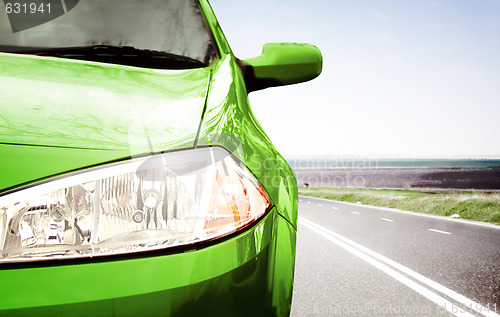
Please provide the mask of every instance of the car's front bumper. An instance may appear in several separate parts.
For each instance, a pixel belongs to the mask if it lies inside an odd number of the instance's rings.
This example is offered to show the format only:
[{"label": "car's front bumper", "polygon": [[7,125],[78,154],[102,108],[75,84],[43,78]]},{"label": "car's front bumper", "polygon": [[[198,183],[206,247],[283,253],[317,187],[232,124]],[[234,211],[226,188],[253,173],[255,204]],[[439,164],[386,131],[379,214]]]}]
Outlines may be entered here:
[{"label": "car's front bumper", "polygon": [[0,293],[0,316],[125,316],[220,315],[287,315],[290,310],[295,250],[295,229],[272,208],[258,224],[240,234],[225,240],[200,249],[186,250],[177,253],[136,258],[84,263],[74,263],[62,262],[58,265],[25,268],[5,267],[0,266],[0,280],[2,285]]}]

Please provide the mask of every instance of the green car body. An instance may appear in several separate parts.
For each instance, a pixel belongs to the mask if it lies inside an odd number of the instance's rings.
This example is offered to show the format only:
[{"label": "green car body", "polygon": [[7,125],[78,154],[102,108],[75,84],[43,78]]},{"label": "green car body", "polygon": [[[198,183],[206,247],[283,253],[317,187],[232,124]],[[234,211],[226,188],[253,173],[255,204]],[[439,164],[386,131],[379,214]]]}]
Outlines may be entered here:
[{"label": "green car body", "polygon": [[109,255],[97,258],[61,259],[46,261],[0,263],[0,316],[90,316],[249,315],[288,315],[291,307],[297,222],[297,184],[293,171],[274,147],[253,115],[248,100],[248,91],[313,79],[321,72],[321,55],[313,46],[298,44],[272,44],[266,48],[273,53],[246,61],[235,58],[207,1],[199,0],[199,6],[218,51],[218,56],[206,67],[186,69],[157,69],[53,57],[0,53],[0,197],[25,188],[86,169],[154,154],[208,147],[222,147],[244,163],[266,191],[271,203],[264,216],[245,228],[224,237],[177,248],[168,248],[135,254]]}]

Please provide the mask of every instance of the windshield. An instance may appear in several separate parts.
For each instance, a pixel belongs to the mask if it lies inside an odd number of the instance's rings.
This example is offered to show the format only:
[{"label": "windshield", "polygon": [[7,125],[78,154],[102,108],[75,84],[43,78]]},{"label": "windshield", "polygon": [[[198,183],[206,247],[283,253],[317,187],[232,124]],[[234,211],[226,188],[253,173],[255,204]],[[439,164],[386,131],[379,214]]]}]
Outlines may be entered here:
[{"label": "windshield", "polygon": [[[171,60],[173,55],[179,60],[191,62],[198,62],[197,67],[208,64],[216,56],[209,32],[206,27],[204,19],[196,1],[191,0],[33,0],[5,0],[0,3],[0,51],[72,58],[110,62],[114,62],[114,55],[119,64],[134,64],[133,59],[157,59],[151,68],[158,64],[158,57]],[[145,66],[143,61],[138,66]],[[65,48],[59,51],[55,48]],[[187,58],[180,60],[179,56]]]}]

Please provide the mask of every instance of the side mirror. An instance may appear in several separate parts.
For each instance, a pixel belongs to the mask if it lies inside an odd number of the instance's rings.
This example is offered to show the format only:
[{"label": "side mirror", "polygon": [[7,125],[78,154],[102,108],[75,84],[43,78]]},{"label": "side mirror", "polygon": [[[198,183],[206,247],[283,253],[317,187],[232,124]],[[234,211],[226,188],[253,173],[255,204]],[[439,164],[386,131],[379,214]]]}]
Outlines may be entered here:
[{"label": "side mirror", "polygon": [[318,48],[309,44],[285,43],[269,43],[264,45],[261,56],[244,60],[239,60],[239,65],[243,71],[248,92],[264,89],[270,87],[286,85],[304,82],[315,78],[322,72],[322,55]]}]

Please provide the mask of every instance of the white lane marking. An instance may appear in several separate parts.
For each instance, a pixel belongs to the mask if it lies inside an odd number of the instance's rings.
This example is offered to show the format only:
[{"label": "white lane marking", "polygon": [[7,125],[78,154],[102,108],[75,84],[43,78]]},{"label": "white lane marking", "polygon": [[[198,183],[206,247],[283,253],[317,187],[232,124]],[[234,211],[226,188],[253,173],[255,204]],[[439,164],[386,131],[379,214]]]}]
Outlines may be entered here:
[{"label": "white lane marking", "polygon": [[309,204],[312,202],[308,201],[306,202]]},{"label": "white lane marking", "polygon": [[400,273],[378,261],[368,255],[344,242],[333,232],[328,232],[329,230],[302,218],[301,223],[313,231],[356,256],[402,283],[441,307],[447,308],[447,310],[457,316],[474,316],[468,313],[461,313],[453,312],[451,308],[453,304],[444,298],[419,284],[404,276]]},{"label": "white lane marking", "polygon": [[337,207],[332,207],[334,206],[330,207],[335,210],[339,210],[338,209]]},{"label": "white lane marking", "polygon": [[386,218],[379,218],[382,220],[389,222],[393,222],[394,220]]},{"label": "white lane marking", "polygon": [[353,214],[359,215],[361,213],[357,212],[350,212]]},{"label": "white lane marking", "polygon": [[418,284],[383,264],[384,263],[404,273],[443,294],[462,304],[458,307],[469,307],[481,314],[488,317],[500,317],[500,315],[478,303],[412,270],[407,267],[369,249],[330,230],[304,218],[299,216],[299,223],[305,226],[357,256],[403,283],[447,310],[451,313],[457,316],[474,316],[461,309],[457,310],[457,305],[453,304],[437,294],[426,288]]},{"label": "white lane marking", "polygon": [[428,230],[439,233],[451,235],[451,233],[449,232],[439,230],[433,229],[428,229]]},{"label": "white lane marking", "polygon": [[303,197],[307,197],[312,199],[316,199],[338,204],[353,205],[359,207],[371,208],[386,211],[398,213],[403,213],[408,215],[421,217],[432,218],[439,220],[451,221],[460,223],[485,227],[492,229],[500,230],[500,226],[492,224],[479,222],[470,220],[461,219],[446,217],[445,216],[431,215],[402,210],[393,208],[382,207],[367,205],[361,205],[354,203],[332,200],[308,196],[300,196]]},{"label": "white lane marking", "polygon": [[300,202],[302,202],[302,199],[297,200]]},{"label": "white lane marking", "polygon": [[321,206],[323,205],[319,203],[316,205]]}]

